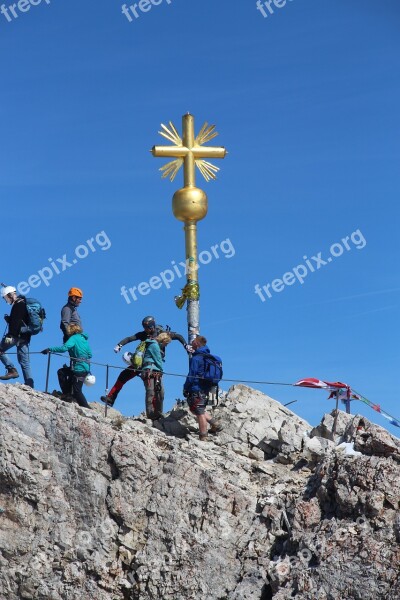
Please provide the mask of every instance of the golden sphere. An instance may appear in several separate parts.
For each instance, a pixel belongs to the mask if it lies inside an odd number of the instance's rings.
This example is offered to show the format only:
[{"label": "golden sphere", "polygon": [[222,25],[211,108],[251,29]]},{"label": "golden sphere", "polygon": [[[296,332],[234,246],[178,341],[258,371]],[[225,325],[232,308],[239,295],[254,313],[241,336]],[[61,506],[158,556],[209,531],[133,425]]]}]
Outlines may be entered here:
[{"label": "golden sphere", "polygon": [[202,190],[196,187],[185,187],[176,191],[173,197],[172,204],[173,215],[179,220],[185,222],[198,222],[206,216],[208,209],[208,202],[206,193]]}]

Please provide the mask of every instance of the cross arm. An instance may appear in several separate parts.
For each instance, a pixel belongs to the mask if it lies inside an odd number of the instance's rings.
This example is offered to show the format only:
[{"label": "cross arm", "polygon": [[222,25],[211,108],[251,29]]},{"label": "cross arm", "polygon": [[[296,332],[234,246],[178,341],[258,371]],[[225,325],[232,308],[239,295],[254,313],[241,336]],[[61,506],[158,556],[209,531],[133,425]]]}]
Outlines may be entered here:
[{"label": "cross arm", "polygon": [[181,146],[153,146],[151,152],[154,157],[163,157],[168,158],[166,157],[179,158],[184,158],[189,152],[188,148]]},{"label": "cross arm", "polygon": [[151,152],[154,157],[162,157],[183,158],[190,153],[191,151],[195,159],[200,158],[224,158],[228,152],[225,147],[217,147],[195,146],[191,149],[184,146],[153,146]]}]

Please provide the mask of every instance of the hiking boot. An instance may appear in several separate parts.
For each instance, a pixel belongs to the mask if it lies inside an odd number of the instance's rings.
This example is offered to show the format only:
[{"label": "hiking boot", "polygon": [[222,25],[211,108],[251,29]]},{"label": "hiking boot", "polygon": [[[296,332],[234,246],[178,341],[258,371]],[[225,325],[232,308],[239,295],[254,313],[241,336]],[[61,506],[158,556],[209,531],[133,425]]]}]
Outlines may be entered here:
[{"label": "hiking boot", "polygon": [[18,371],[14,368],[7,368],[7,373],[3,376],[0,377],[0,380],[7,380],[14,379],[19,377],[19,375]]},{"label": "hiking boot", "polygon": [[115,400],[109,396],[102,395],[104,396],[101,396],[100,400],[106,404],[111,407],[113,406]]},{"label": "hiking boot", "polygon": [[215,419],[213,419],[209,422],[211,426],[209,430],[210,433],[215,433],[219,432],[223,430],[223,426],[221,422]]},{"label": "hiking boot", "polygon": [[74,398],[69,394],[60,393],[57,397],[61,400],[65,402],[70,403],[74,402]]},{"label": "hiking boot", "polygon": [[83,408],[87,409],[92,410],[92,407],[87,403],[86,404],[82,404],[78,405],[82,408]]}]

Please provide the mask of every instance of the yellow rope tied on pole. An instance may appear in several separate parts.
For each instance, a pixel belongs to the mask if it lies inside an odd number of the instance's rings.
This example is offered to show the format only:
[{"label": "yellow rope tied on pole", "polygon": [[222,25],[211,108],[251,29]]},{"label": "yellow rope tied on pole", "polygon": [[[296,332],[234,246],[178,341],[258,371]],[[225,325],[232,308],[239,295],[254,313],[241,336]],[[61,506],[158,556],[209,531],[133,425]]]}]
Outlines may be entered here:
[{"label": "yellow rope tied on pole", "polygon": [[199,300],[200,296],[200,290],[198,282],[188,282],[182,290],[182,294],[179,296],[175,296],[175,303],[178,308],[182,309],[187,299],[188,300]]}]

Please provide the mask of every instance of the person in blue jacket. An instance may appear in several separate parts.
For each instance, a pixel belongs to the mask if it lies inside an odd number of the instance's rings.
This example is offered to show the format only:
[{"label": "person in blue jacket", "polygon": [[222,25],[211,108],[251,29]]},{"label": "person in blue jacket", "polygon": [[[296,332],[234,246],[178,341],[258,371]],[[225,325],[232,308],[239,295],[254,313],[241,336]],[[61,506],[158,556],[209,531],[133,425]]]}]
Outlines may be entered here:
[{"label": "person in blue jacket", "polygon": [[193,341],[191,345],[194,350],[190,363],[189,372],[184,384],[183,393],[187,400],[191,412],[196,416],[199,427],[199,439],[202,441],[208,441],[208,423],[210,426],[209,432],[214,433],[222,430],[222,424],[211,416],[206,410],[209,398],[209,393],[212,386],[212,383],[203,379],[205,367],[204,364],[204,355],[211,353],[207,345],[207,341],[205,337],[198,335]]},{"label": "person in blue jacket", "polygon": [[82,328],[77,323],[69,326],[69,332],[70,336],[62,346],[55,346],[42,350],[42,354],[47,354],[50,352],[59,353],[68,352],[72,360],[69,376],[64,372],[70,368],[64,367],[58,371],[60,386],[64,394],[72,388],[72,396],[80,406],[91,409],[82,391],[82,387],[85,379],[90,372],[90,363],[88,361],[92,356],[92,352],[88,342],[88,335],[82,331]]},{"label": "person in blue jacket", "polygon": [[164,389],[162,381],[163,369],[163,361],[164,349],[171,341],[171,337],[167,332],[162,332],[155,338],[148,338],[146,341],[146,347],[143,358],[141,377],[144,383],[145,389],[145,404],[147,417],[153,421],[158,419],[162,416],[164,396]]}]

